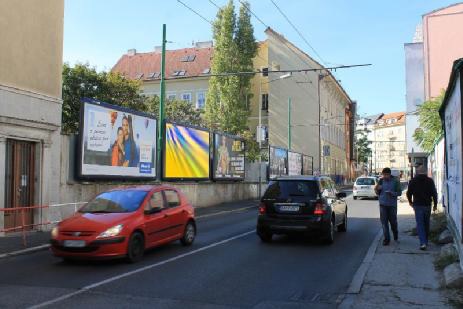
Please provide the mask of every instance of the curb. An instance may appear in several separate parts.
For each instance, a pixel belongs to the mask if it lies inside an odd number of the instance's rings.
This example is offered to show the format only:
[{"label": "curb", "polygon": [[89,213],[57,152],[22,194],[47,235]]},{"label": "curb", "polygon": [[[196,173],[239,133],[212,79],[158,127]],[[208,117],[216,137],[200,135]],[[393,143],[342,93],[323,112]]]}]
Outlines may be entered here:
[{"label": "curb", "polygon": [[368,250],[362,262],[354,275],[352,280],[349,286],[344,295],[344,297],[337,308],[351,308],[353,304],[355,295],[360,293],[366,274],[370,267],[374,257],[382,235],[382,230],[380,229],[377,233]]},{"label": "curb", "polygon": [[48,249],[51,246],[48,244],[38,246],[29,248],[22,250],[15,251],[8,253],[0,254],[0,259],[17,256],[40,251]]}]

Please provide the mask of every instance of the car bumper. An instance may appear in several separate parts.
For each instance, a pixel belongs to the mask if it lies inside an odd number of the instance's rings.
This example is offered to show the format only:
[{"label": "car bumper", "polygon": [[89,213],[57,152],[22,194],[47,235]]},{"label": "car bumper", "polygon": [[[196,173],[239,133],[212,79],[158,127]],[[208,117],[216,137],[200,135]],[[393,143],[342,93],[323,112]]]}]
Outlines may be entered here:
[{"label": "car bumper", "polygon": [[353,192],[353,196],[356,197],[369,197],[373,198],[377,197],[377,195],[374,191],[370,191],[354,190]]},{"label": "car bumper", "polygon": [[270,232],[276,234],[287,234],[294,233],[311,234],[315,232],[322,232],[329,229],[330,224],[330,217],[315,216],[311,216],[304,220],[297,219],[286,219],[274,218],[266,216],[259,216],[257,224],[257,234],[261,233]]},{"label": "car bumper", "polygon": [[64,247],[64,239],[51,239],[51,250],[54,255],[58,257],[81,258],[115,258],[125,256],[127,251],[127,241],[125,236],[120,236],[107,239],[102,239],[86,241],[85,247]]}]

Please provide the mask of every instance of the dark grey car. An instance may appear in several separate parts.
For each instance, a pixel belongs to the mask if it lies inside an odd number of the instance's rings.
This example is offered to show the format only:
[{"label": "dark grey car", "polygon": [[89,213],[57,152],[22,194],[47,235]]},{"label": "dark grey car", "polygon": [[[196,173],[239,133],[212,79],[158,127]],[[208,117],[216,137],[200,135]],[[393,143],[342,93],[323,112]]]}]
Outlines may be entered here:
[{"label": "dark grey car", "polygon": [[273,234],[292,234],[296,233],[308,235],[319,235],[326,242],[331,244],[334,240],[334,235],[335,231],[344,232],[347,230],[347,205],[345,201],[346,193],[342,192],[338,192],[333,181],[329,177],[321,176],[292,176],[288,177],[283,177],[270,181],[269,185],[261,200],[257,224],[257,233],[263,242],[271,242]]}]

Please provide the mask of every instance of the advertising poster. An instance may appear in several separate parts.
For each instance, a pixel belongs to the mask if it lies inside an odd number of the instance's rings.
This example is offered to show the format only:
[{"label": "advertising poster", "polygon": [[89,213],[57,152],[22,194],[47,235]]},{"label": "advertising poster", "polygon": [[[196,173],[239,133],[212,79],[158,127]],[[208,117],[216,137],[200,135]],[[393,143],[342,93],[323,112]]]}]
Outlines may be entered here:
[{"label": "advertising poster", "polygon": [[81,112],[80,133],[81,147],[79,173],[80,177],[89,179],[94,178],[156,178],[156,143],[157,123],[156,119],[144,114],[108,104],[103,102],[86,99],[82,101]]},{"label": "advertising poster", "polygon": [[288,151],[288,175],[292,176],[297,175],[301,175],[302,173],[302,154],[294,152]]},{"label": "advertising poster", "polygon": [[270,146],[269,167],[269,175],[270,179],[278,177],[283,175],[287,175],[288,157],[288,153],[286,149]]},{"label": "advertising poster", "polygon": [[313,157],[305,155],[303,155],[303,175],[313,175]]},{"label": "advertising poster", "polygon": [[244,141],[236,137],[232,137],[227,135],[215,133],[214,136],[214,146],[213,169],[213,178],[217,180],[224,180],[229,179],[240,180],[244,180],[245,176],[245,152]]},{"label": "advertising poster", "polygon": [[210,178],[210,137],[209,132],[204,129],[199,129],[166,122],[166,130],[164,154],[164,164],[163,173],[165,179],[186,179],[197,180]]}]

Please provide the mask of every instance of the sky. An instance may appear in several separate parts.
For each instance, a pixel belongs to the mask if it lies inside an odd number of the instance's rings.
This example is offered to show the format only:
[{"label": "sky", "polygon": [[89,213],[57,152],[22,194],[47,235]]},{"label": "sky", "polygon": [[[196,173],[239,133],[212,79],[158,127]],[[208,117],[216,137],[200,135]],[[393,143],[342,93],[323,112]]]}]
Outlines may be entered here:
[{"label": "sky", "polygon": [[[290,41],[326,66],[362,64],[372,64],[372,66],[338,70],[335,74],[352,100],[358,101],[359,115],[368,115],[385,112],[405,111],[405,74],[404,43],[411,43],[416,27],[421,21],[422,15],[436,9],[455,3],[447,0],[390,0],[386,1],[356,0],[273,0],[302,34],[311,46],[305,42],[283,17],[270,0],[250,0],[251,9],[261,21],[286,37]],[[110,70],[127,50],[134,48],[139,52],[153,51],[155,46],[161,45],[162,37],[162,24],[167,24],[167,49],[178,49],[192,46],[192,42],[212,40],[211,25],[176,0],[65,0],[64,33],[64,61],[72,65],[76,63],[88,63],[100,70]],[[229,0],[181,0],[208,20],[213,20],[217,12],[217,7],[226,4]],[[265,40],[265,26],[253,16],[252,19],[256,40]],[[236,8],[241,4],[235,0]]]}]

